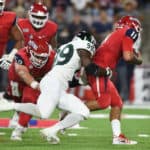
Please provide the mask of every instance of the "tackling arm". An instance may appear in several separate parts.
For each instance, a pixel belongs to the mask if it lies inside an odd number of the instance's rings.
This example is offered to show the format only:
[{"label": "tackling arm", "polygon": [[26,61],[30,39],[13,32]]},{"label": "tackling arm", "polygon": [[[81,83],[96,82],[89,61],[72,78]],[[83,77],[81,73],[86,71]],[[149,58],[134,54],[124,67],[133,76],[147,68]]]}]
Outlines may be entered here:
[{"label": "tackling arm", "polygon": [[99,66],[92,62],[91,58],[91,54],[87,51],[80,49],[79,48],[78,53],[81,59],[81,63],[82,65],[85,69],[86,74],[92,75],[95,76],[109,76],[111,75],[111,71],[108,67],[106,68],[99,67]]}]

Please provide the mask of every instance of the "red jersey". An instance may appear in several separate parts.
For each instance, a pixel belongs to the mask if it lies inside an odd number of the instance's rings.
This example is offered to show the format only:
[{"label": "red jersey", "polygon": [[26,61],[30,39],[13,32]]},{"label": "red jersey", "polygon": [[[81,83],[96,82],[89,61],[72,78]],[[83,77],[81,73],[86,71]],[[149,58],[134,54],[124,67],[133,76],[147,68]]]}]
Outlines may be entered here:
[{"label": "red jersey", "polygon": [[20,49],[15,56],[15,58],[9,69],[8,76],[9,76],[9,80],[17,81],[18,82],[22,82],[22,81],[18,75],[17,74],[15,70],[14,63],[15,65],[15,61],[16,62],[22,65],[25,65],[28,69],[30,73],[35,79],[36,81],[40,81],[43,76],[49,71],[50,71],[52,66],[55,55],[55,52],[52,50],[50,54],[49,58],[46,64],[41,68],[37,68],[33,66],[30,60],[29,55],[26,51],[27,51],[26,48],[27,47]]},{"label": "red jersey", "polygon": [[122,56],[122,52],[125,51],[133,51],[133,46],[134,42],[138,37],[138,33],[133,29],[126,27],[124,27],[116,30],[106,37],[106,38],[96,51],[96,52],[93,58],[94,63],[100,66],[105,68],[106,67],[111,67],[109,68],[114,69],[116,66],[119,60]]},{"label": "red jersey", "polygon": [[24,36],[25,46],[27,45],[28,41],[29,41],[31,36],[34,36],[43,37],[43,39],[44,39],[49,43],[50,43],[52,38],[56,35],[57,29],[57,24],[51,21],[47,21],[47,22],[44,27],[38,30],[35,29],[30,22],[29,19],[19,19],[18,24],[22,31]]},{"label": "red jersey", "polygon": [[5,10],[1,16],[0,14],[0,57],[4,54],[8,40],[10,32],[12,26],[15,25],[16,21],[16,14],[14,12],[10,12],[6,11],[5,13]]}]

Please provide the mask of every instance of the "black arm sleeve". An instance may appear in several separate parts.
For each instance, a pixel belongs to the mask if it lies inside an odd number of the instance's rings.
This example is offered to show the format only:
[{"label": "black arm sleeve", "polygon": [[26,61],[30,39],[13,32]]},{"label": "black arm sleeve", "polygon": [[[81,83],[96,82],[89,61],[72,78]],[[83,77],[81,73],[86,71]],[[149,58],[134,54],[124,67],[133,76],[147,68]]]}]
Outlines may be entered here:
[{"label": "black arm sleeve", "polygon": [[75,75],[72,80],[73,81],[69,81],[69,88],[73,88],[77,86],[80,86],[79,81],[76,77],[75,79]]},{"label": "black arm sleeve", "polygon": [[127,36],[133,40],[135,42],[137,39],[139,35],[137,31],[134,29],[131,28],[126,31],[126,36]]},{"label": "black arm sleeve", "polygon": [[85,70],[88,75],[92,75],[97,77],[98,76],[107,76],[107,70],[103,68],[100,67],[94,63],[90,63],[89,65],[85,67]]}]

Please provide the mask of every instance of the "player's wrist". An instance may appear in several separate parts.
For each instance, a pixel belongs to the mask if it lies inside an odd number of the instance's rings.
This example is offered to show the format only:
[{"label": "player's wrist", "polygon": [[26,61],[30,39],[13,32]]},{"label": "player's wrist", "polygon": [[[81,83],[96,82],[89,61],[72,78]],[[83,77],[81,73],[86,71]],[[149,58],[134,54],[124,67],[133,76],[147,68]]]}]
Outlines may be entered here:
[{"label": "player's wrist", "polygon": [[34,80],[33,80],[30,85],[31,88],[35,89],[39,89],[39,82],[38,82]]}]

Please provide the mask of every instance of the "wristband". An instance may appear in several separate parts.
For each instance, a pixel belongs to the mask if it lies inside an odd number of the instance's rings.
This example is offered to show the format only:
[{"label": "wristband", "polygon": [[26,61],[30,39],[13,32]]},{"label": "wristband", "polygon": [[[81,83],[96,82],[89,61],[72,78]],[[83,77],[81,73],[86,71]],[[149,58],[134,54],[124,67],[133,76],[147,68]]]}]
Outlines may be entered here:
[{"label": "wristband", "polygon": [[31,82],[30,87],[34,89],[37,89],[39,85],[39,82],[38,82],[34,80],[34,81]]}]

